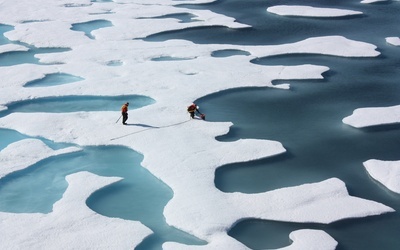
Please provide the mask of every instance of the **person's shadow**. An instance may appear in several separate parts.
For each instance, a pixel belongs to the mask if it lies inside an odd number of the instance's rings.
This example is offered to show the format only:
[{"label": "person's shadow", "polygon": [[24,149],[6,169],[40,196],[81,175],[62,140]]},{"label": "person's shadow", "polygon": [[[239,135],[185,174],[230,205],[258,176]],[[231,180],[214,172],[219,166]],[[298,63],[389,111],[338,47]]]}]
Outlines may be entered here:
[{"label": "person's shadow", "polygon": [[144,124],[140,124],[128,123],[124,126],[138,126],[148,128],[158,128],[160,127],[155,127],[150,125]]}]

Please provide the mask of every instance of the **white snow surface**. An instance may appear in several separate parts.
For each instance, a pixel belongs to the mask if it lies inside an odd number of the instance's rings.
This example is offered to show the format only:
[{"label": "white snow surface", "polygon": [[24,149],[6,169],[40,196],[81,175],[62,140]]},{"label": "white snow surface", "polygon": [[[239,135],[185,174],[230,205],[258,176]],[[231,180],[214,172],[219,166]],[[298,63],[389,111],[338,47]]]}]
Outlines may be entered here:
[{"label": "white snow surface", "polygon": [[[10,173],[20,170],[22,170],[46,158],[63,154],[79,151],[80,149],[75,147],[71,147],[58,150],[53,150],[47,146],[41,141],[37,139],[26,139],[10,144],[4,149],[0,151],[0,179]],[[18,161],[15,160],[18,159]]]},{"label": "white snow surface", "polygon": [[387,37],[386,39],[387,43],[388,43],[395,46],[400,46],[400,37]]},{"label": "white snow surface", "polygon": [[400,161],[384,161],[372,159],[363,163],[370,176],[385,186],[392,191],[400,194]]},{"label": "white snow surface", "polygon": [[[72,49],[64,52],[36,55],[42,64],[23,64],[0,68],[0,73],[4,76],[0,84],[0,107],[7,107],[10,103],[44,97],[79,95],[91,95],[104,96],[133,94],[149,96],[155,100],[155,104],[129,111],[131,127],[114,123],[120,114],[118,106],[115,112],[106,111],[62,113],[12,113],[0,119],[0,128],[9,128],[31,136],[39,136],[58,142],[69,142],[79,146],[96,145],[123,145],[144,154],[143,166],[173,189],[175,195],[165,208],[164,214],[169,224],[207,241],[207,247],[230,246],[234,249],[241,249],[245,247],[227,235],[227,231],[238,222],[247,218],[300,222],[330,223],[338,220],[382,214],[394,210],[382,204],[348,195],[344,182],[334,179],[255,194],[223,193],[214,186],[214,170],[225,164],[249,161],[285,153],[282,143],[268,140],[246,139],[230,142],[218,142],[215,137],[227,134],[232,123],[190,120],[185,107],[200,97],[227,89],[252,86],[288,88],[288,84],[272,86],[272,80],[309,79],[320,79],[329,68],[323,65],[263,66],[249,63],[254,58],[283,54],[311,53],[347,57],[373,57],[379,55],[374,45],[337,36],[309,38],[295,43],[269,46],[246,46],[223,44],[196,44],[181,40],[148,42],[138,39],[154,33],[193,27],[218,25],[233,28],[248,27],[228,17],[208,11],[181,8],[174,5],[188,3],[192,4],[212,2],[205,0],[174,1],[170,0],[125,0],[109,2],[93,2],[89,0],[59,1],[42,0],[34,1],[16,1],[0,1],[0,23],[14,25],[14,30],[5,33],[6,38],[38,47],[62,47]],[[0,243],[2,249],[26,248],[37,249],[89,248],[94,245],[98,249],[132,249],[152,232],[139,222],[103,217],[86,207],[85,199],[93,192],[118,180],[82,172],[67,176],[69,185],[61,200],[55,203],[51,214],[26,214],[0,213],[0,225],[2,237]],[[0,152],[0,161],[6,167],[1,170],[2,177],[11,172],[20,170],[45,158],[79,149],[74,147],[53,151],[34,138],[10,144]],[[324,246],[331,250],[337,243],[327,234],[317,230],[295,231],[290,236],[294,242],[288,249],[301,249]],[[24,88],[25,83],[53,73],[65,73],[81,77],[83,81],[51,87]],[[114,25],[91,32],[95,39],[90,39],[81,32],[71,30],[72,24],[106,19]],[[250,52],[250,56],[211,57],[213,51],[233,49]],[[157,19],[151,18],[178,13],[190,13],[196,16],[192,22],[180,22],[175,18]],[[24,48],[8,46],[0,47],[2,52],[17,51]],[[188,60],[157,61],[151,60],[160,57],[182,58]],[[106,64],[115,61],[123,62],[121,66],[111,67]],[[165,243],[166,248],[173,248],[174,243]],[[143,124],[157,128],[141,127],[134,124]]]},{"label": "white snow surface", "polygon": [[353,111],[353,114],[349,116],[344,118],[342,121],[346,124],[350,125],[357,128],[361,128],[365,127],[383,125],[397,124],[400,123],[400,104],[395,106],[385,107],[373,107],[359,108]]},{"label": "white snow surface", "polygon": [[268,12],[283,16],[291,16],[314,17],[338,17],[358,15],[364,14],[362,12],[358,11],[349,10],[333,8],[323,8],[307,6],[295,5],[278,5],[267,8]]},{"label": "white snow surface", "polygon": [[388,2],[388,0],[362,0],[361,3],[368,4],[370,4],[382,2]]},{"label": "white snow surface", "polygon": [[18,51],[26,51],[30,50],[26,47],[21,45],[11,44],[7,44],[3,45],[0,45],[0,54],[9,52]]}]

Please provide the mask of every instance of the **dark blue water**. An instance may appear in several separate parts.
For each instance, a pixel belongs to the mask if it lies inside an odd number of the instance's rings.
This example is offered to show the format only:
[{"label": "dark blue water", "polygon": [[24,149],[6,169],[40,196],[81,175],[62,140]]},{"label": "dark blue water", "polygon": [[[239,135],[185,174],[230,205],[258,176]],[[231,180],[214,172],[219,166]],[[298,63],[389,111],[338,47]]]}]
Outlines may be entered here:
[{"label": "dark blue water", "polygon": [[[228,135],[217,138],[223,142],[245,138],[256,138],[277,140],[283,143],[288,153],[268,159],[224,166],[216,170],[215,183],[221,191],[255,193],[337,177],[345,182],[350,194],[382,203],[400,211],[400,195],[393,193],[369,177],[361,162],[374,158],[384,160],[400,160],[400,125],[380,126],[363,129],[356,129],[342,123],[342,119],[360,107],[398,105],[400,101],[400,48],[386,44],[385,37],[399,36],[400,3],[393,1],[377,4],[362,4],[358,1],[256,1],[228,0],[200,6],[183,5],[190,8],[205,8],[234,17],[240,22],[250,24],[251,28],[232,30],[224,27],[198,28],[162,33],[148,37],[147,41],[159,41],[177,38],[190,40],[196,43],[221,43],[251,45],[268,45],[294,42],[316,36],[341,35],[351,39],[375,44],[382,55],[376,58],[344,58],[302,54],[259,58],[251,62],[260,65],[297,65],[309,63],[328,66],[332,69],[324,74],[325,80],[303,81],[291,81],[291,90],[252,88],[226,91],[203,98],[197,101],[209,121],[232,121],[234,125]],[[277,248],[290,245],[288,234],[296,229],[311,228],[324,230],[339,242],[338,249],[400,249],[400,214],[396,212],[387,215],[341,221],[327,225],[278,222],[255,220],[245,220],[236,225],[228,234],[253,249]],[[362,11],[364,15],[355,17],[323,18],[284,17],[266,13],[267,7],[283,4],[341,8]]]},{"label": "dark blue water", "polygon": [[[180,21],[178,22],[184,23],[197,22],[199,21],[194,19],[196,16],[192,14],[188,13],[182,13],[180,14],[169,14],[158,17],[154,17],[151,19],[165,19],[170,18],[177,19]],[[144,19],[148,19],[146,18],[141,18]]]}]

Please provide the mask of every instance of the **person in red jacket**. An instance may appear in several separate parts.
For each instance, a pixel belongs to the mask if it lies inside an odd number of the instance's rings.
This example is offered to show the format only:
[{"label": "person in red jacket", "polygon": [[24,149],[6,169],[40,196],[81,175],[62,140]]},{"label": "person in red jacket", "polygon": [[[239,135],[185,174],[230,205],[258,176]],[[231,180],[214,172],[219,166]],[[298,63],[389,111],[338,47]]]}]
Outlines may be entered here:
[{"label": "person in red jacket", "polygon": [[129,102],[125,103],[121,108],[122,118],[123,116],[122,123],[123,125],[127,125],[126,120],[127,122],[128,116],[128,110]]},{"label": "person in red jacket", "polygon": [[195,113],[196,112],[198,112],[200,114],[200,118],[204,120],[205,120],[205,115],[203,114],[199,111],[199,107],[194,103],[193,103],[189,106],[188,106],[187,110],[189,113],[191,118],[194,119]]}]

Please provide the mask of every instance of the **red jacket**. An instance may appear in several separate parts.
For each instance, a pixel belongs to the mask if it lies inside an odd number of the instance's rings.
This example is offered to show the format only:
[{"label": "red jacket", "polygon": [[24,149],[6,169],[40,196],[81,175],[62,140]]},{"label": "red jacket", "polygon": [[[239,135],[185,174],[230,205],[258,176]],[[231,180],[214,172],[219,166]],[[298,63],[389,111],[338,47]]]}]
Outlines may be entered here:
[{"label": "red jacket", "polygon": [[188,112],[195,112],[197,108],[198,107],[194,104],[190,105],[187,109]]},{"label": "red jacket", "polygon": [[128,106],[129,105],[125,104],[121,107],[121,112],[124,113],[126,113],[128,110]]}]

